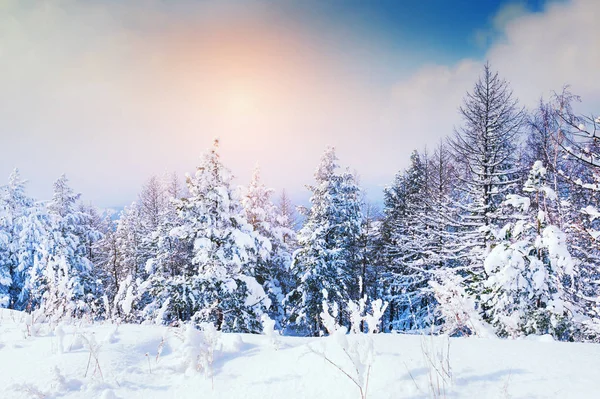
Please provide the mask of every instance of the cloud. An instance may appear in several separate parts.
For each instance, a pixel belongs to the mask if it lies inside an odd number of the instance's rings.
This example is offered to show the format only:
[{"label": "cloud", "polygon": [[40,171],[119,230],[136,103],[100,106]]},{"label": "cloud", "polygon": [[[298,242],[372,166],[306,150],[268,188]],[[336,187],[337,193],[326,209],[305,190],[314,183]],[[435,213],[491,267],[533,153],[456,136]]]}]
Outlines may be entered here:
[{"label": "cloud", "polygon": [[[600,65],[600,27],[595,16],[600,15],[600,2],[593,0],[574,0],[566,3],[550,2],[542,12],[523,12],[519,7],[510,13],[504,9],[494,19],[501,28],[502,38],[497,40],[491,45],[484,58],[479,60],[465,59],[452,66],[427,66],[411,77],[400,81],[391,89],[390,104],[387,117],[398,131],[411,133],[420,146],[430,145],[452,132],[452,126],[458,126],[461,122],[457,109],[467,91],[471,89],[481,73],[486,59],[510,84],[516,97],[527,107],[534,107],[542,96],[548,98],[553,91],[560,91],[564,84],[570,84],[573,91],[583,97],[581,112],[588,112],[600,109],[600,80],[596,79]],[[411,148],[398,146],[398,157],[407,158]]]},{"label": "cloud", "polygon": [[523,1],[519,1],[515,2],[510,2],[503,5],[500,8],[490,19],[488,28],[475,31],[474,36],[475,43],[482,47],[486,47],[502,36],[502,34],[508,24],[512,21],[530,12],[525,2]]},{"label": "cloud", "polygon": [[516,93],[526,105],[531,105],[542,95],[547,96],[553,91],[559,91],[563,85],[570,84],[575,92],[579,93],[589,105],[600,101],[600,80],[596,79],[600,65],[600,26],[596,17],[600,14],[600,3],[594,0],[573,0],[569,2],[550,2],[543,13],[529,13],[510,21],[505,27],[504,34],[506,39],[493,46],[488,53],[489,60],[511,81]]}]

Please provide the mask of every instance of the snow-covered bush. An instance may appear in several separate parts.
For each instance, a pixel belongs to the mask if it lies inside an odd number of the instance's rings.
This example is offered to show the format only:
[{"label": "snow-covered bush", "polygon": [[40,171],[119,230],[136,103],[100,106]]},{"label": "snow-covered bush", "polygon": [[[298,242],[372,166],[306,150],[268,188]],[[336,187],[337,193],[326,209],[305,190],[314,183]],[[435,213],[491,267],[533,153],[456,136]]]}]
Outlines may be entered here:
[{"label": "snow-covered bush", "polygon": [[221,334],[212,323],[204,323],[198,326],[192,323],[188,323],[183,327],[182,334],[183,343],[179,349],[181,361],[181,368],[185,373],[201,372],[208,378],[212,377],[213,371],[212,367],[215,353],[220,348],[221,342]]},{"label": "snow-covered bush", "polygon": [[428,336],[423,336],[421,342],[421,350],[425,366],[428,371],[427,376],[428,390],[430,398],[446,398],[447,392],[452,383],[452,370],[450,360],[450,338],[446,335],[434,336],[433,334]]},{"label": "snow-covered bush", "polygon": [[134,303],[139,297],[137,290],[138,291],[139,282],[134,281],[133,276],[129,275],[119,284],[119,288],[115,296],[111,309],[111,315],[114,320],[121,321],[133,321],[138,319],[133,311]]},{"label": "snow-covered bush", "polygon": [[442,321],[441,331],[451,336],[458,335],[475,335],[485,337],[493,335],[490,327],[482,319],[476,308],[476,303],[465,291],[462,285],[462,277],[450,271],[439,273],[437,280],[430,280],[429,283],[433,290],[435,298],[439,305],[436,310],[436,314]]},{"label": "snow-covered bush", "polygon": [[[329,333],[328,343],[333,341],[334,345],[329,345],[322,353],[310,348],[313,352],[319,354],[330,364],[352,381],[359,391],[361,399],[367,398],[371,369],[374,362],[375,353],[372,334],[377,331],[381,316],[385,311],[387,304],[382,304],[380,300],[375,302],[370,315],[365,314],[365,301],[355,302],[349,300],[348,307],[353,312],[350,316],[352,323],[350,330],[352,333],[348,334],[348,328],[338,324],[338,309],[335,303],[331,309],[327,302],[327,293],[324,291],[323,311],[320,316],[323,324]],[[361,325],[367,319],[369,323],[369,333],[361,333]],[[333,357],[327,353],[327,349],[331,349]]]},{"label": "snow-covered bush", "polygon": [[242,275],[235,279],[209,279],[198,276],[187,277],[183,276],[167,279],[157,276],[151,278],[142,289],[146,290],[152,300],[143,311],[145,319],[168,324],[177,324],[181,322],[192,321],[196,323],[213,323],[218,330],[226,332],[240,332],[259,333],[262,329],[260,319],[265,310],[262,299],[268,302],[268,297],[254,279],[250,278],[244,279]]},{"label": "snow-covered bush", "polygon": [[270,318],[267,314],[262,314],[261,318],[263,329],[263,333],[268,339],[270,343],[274,349],[278,350],[281,344],[279,337],[280,337],[279,331],[276,330],[275,327],[276,322]]}]

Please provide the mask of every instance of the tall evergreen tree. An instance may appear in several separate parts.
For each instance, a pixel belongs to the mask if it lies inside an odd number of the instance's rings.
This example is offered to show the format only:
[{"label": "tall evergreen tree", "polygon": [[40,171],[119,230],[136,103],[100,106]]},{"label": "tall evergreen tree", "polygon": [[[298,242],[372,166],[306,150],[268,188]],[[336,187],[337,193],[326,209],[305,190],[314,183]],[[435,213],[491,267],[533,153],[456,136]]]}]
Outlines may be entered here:
[{"label": "tall evergreen tree", "polygon": [[149,279],[149,291],[155,300],[147,310],[161,313],[169,320],[187,320],[191,319],[215,322],[218,328],[227,331],[251,332],[260,330],[260,316],[269,303],[269,299],[254,277],[258,257],[266,258],[268,254],[263,244],[268,241],[254,231],[246,219],[237,191],[231,185],[232,176],[222,163],[217,151],[219,141],[215,141],[213,149],[204,155],[195,174],[187,176],[188,197],[175,201],[181,225],[171,230],[170,235],[176,237],[192,246],[191,257],[181,274],[171,277],[155,272]]},{"label": "tall evergreen tree", "polygon": [[354,175],[348,172],[338,173],[337,157],[333,148],[327,148],[315,173],[316,185],[309,187],[312,192],[311,205],[304,225],[298,234],[299,249],[294,253],[293,268],[298,286],[289,296],[289,301],[293,306],[291,320],[299,328],[310,334],[325,333],[320,316],[325,301],[339,309],[340,323],[346,323],[348,319],[348,299],[357,299],[360,291],[358,278],[359,258],[360,254],[358,244],[361,233],[360,191]]},{"label": "tall evergreen tree", "polygon": [[281,323],[284,316],[283,300],[285,296],[291,289],[289,274],[291,263],[292,251],[295,232],[288,227],[291,223],[287,214],[281,214],[278,208],[271,200],[273,190],[268,188],[261,182],[259,169],[255,168],[252,179],[244,194],[242,201],[248,221],[259,234],[267,239],[261,243],[269,254],[268,258],[258,257],[255,273],[258,282],[262,284],[272,302],[269,311],[271,318]]},{"label": "tall evergreen tree", "polygon": [[[557,171],[558,179],[566,182],[566,188],[561,192],[564,196],[563,217],[566,221],[564,229],[568,236],[572,254],[579,260],[579,271],[576,277],[574,286],[570,291],[571,298],[579,303],[585,314],[593,319],[600,315],[599,299],[600,295],[600,288],[597,283],[600,278],[598,267],[600,260],[600,250],[598,244],[600,237],[600,172],[600,141],[596,133],[600,130],[600,117],[579,115],[573,109],[581,99],[572,93],[565,87],[562,92],[555,95],[548,105],[556,133],[556,143],[560,148],[560,163]],[[597,339],[600,335],[600,323],[589,322],[592,328],[582,332],[584,338]]]},{"label": "tall evergreen tree", "polygon": [[66,176],[62,175],[54,184],[54,191],[52,200],[47,205],[51,226],[47,257],[46,268],[43,272],[43,305],[46,312],[58,318],[65,316],[76,316],[91,311],[93,302],[97,299],[98,288],[92,272],[93,265],[87,256],[85,241],[87,234],[84,221],[87,216],[78,210],[77,206],[80,195],[74,192],[69,185]]},{"label": "tall evergreen tree", "polygon": [[20,310],[36,306],[37,301],[31,297],[31,292],[34,287],[35,270],[41,266],[43,249],[48,238],[48,221],[46,213],[42,207],[25,194],[25,181],[21,179],[18,170],[14,170],[9,179],[9,183],[2,188],[2,195],[0,199],[0,207],[2,215],[0,222],[0,265],[0,293],[5,292],[5,300],[0,300],[5,306]]}]

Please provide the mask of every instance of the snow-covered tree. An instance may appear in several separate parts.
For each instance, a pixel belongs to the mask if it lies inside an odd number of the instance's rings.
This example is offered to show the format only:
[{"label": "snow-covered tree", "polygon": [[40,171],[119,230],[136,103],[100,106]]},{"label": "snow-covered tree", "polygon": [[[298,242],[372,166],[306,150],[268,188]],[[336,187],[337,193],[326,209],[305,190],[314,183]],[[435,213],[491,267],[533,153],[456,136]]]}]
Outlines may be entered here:
[{"label": "snow-covered tree", "polygon": [[570,254],[565,233],[549,219],[548,210],[558,199],[556,193],[546,183],[547,172],[541,161],[535,161],[523,189],[528,196],[510,194],[500,207],[511,214],[516,221],[509,223],[496,233],[498,242],[488,255],[484,263],[488,277],[484,283],[486,289],[482,297],[482,307],[484,315],[496,329],[499,335],[515,337],[525,334],[551,334],[558,339],[569,339],[572,333],[571,319],[577,312],[577,308],[569,300],[566,289],[575,276],[576,270],[576,262]]},{"label": "snow-covered tree", "polygon": [[479,303],[479,296],[483,288],[481,283],[487,276],[482,264],[494,241],[492,231],[504,224],[503,216],[498,213],[498,208],[506,195],[516,191],[519,177],[519,169],[516,146],[525,118],[524,111],[520,108],[509,87],[508,83],[491,70],[490,64],[486,64],[483,73],[471,92],[467,94],[460,112],[463,118],[463,125],[455,133],[450,142],[457,170],[457,188],[462,192],[457,195],[457,206],[462,208],[454,234],[454,239],[461,249],[462,266],[459,270],[466,292],[475,296],[475,303]]},{"label": "snow-covered tree", "polygon": [[0,307],[14,307],[21,290],[24,285],[24,276],[22,269],[19,273],[20,266],[19,246],[20,242],[19,238],[23,225],[23,217],[27,208],[33,206],[33,200],[25,196],[25,183],[20,177],[18,170],[14,170],[10,176],[8,185],[2,188],[1,209],[0,244]]},{"label": "snow-covered tree", "polygon": [[282,322],[284,315],[283,301],[285,296],[291,289],[289,275],[293,248],[290,244],[294,243],[295,233],[290,227],[291,223],[286,213],[282,213],[272,201],[273,190],[266,187],[260,179],[260,172],[257,167],[253,174],[251,182],[245,190],[242,200],[248,222],[253,226],[254,230],[267,240],[259,242],[269,254],[268,259],[258,257],[255,272],[256,279],[264,288],[271,300],[271,307],[269,311],[271,318],[280,323]]},{"label": "snow-covered tree", "polygon": [[437,258],[431,250],[438,237],[433,235],[432,204],[430,200],[431,190],[431,171],[427,155],[414,151],[411,156],[411,165],[402,173],[397,175],[393,186],[387,188],[385,192],[385,204],[382,237],[382,245],[385,256],[386,272],[383,279],[384,289],[384,299],[389,302],[388,311],[388,328],[398,330],[422,328],[431,323],[432,305],[433,298],[429,288],[428,282],[431,277],[432,268],[436,266]]},{"label": "snow-covered tree", "polygon": [[457,166],[461,169],[458,175],[460,189],[464,191],[465,197],[463,221],[464,241],[470,248],[470,254],[475,270],[481,271],[483,258],[486,250],[492,242],[491,232],[500,222],[496,211],[506,194],[513,193],[516,189],[518,166],[516,156],[516,142],[521,132],[525,114],[514,97],[507,83],[491,70],[490,64],[486,64],[482,76],[475,85],[472,92],[468,93],[460,110],[463,120],[463,126],[457,130],[450,142]]},{"label": "snow-covered tree", "polygon": [[77,206],[80,195],[75,193],[68,184],[67,176],[63,175],[54,183],[54,191],[52,200],[47,205],[50,221],[50,236],[48,242],[45,268],[42,272],[43,307],[47,313],[59,318],[65,316],[78,316],[91,310],[99,292],[98,284],[92,272],[93,265],[88,258],[85,238],[89,235],[85,222],[87,215],[81,212]]},{"label": "snow-covered tree", "polygon": [[361,228],[361,233],[358,239],[357,245],[358,249],[358,257],[359,295],[360,300],[376,300],[382,296],[382,291],[379,286],[380,279],[382,271],[381,268],[382,260],[380,243],[379,239],[381,223],[381,210],[375,205],[368,202],[363,195],[361,213],[363,218]]},{"label": "snow-covered tree", "polygon": [[170,234],[172,229],[179,226],[180,222],[174,201],[181,198],[182,191],[176,174],[160,177],[153,176],[144,184],[137,200],[124,209],[114,228],[102,243],[108,255],[103,262],[107,283],[106,298],[110,306],[110,316],[131,321],[144,319],[143,309],[154,300],[142,287],[151,275],[174,277],[183,273],[189,262],[191,251],[190,245]]},{"label": "snow-covered tree", "polygon": [[[579,115],[575,112],[574,107],[581,99],[572,93],[565,87],[561,93],[555,95],[549,103],[551,119],[555,131],[556,143],[560,148],[560,162],[556,172],[558,179],[565,182],[560,193],[566,205],[561,208],[563,218],[565,222],[563,228],[568,235],[571,252],[580,262],[574,289],[570,290],[572,300],[578,303],[588,317],[597,318],[600,314],[600,287],[597,283],[600,279],[598,264],[600,260],[600,250],[598,244],[600,237],[600,220],[598,210],[600,206],[600,141],[597,133],[600,129],[600,117]],[[594,331],[582,332],[582,338],[599,340],[600,334],[600,327],[596,326]]]},{"label": "snow-covered tree", "polygon": [[180,274],[173,277],[154,271],[147,283],[147,289],[154,301],[147,307],[147,311],[164,318],[168,321],[194,319],[200,321],[212,321],[223,331],[260,331],[260,317],[264,309],[270,306],[269,299],[254,277],[257,259],[269,257],[266,248],[267,240],[254,230],[247,220],[237,192],[231,185],[232,175],[222,163],[218,154],[218,140],[212,150],[204,154],[194,175],[188,175],[186,180],[189,196],[175,202],[181,225],[172,229],[169,234],[191,246],[190,257]]},{"label": "snow-covered tree", "polygon": [[36,307],[38,303],[35,297],[35,274],[43,261],[42,253],[48,237],[48,220],[45,210],[31,198],[25,194],[25,181],[21,179],[18,170],[14,170],[9,179],[8,185],[2,187],[2,195],[0,200],[0,306],[22,310],[28,308]]},{"label": "snow-covered tree", "polygon": [[293,307],[290,320],[299,328],[304,329],[311,335],[325,332],[319,316],[323,310],[323,300],[338,307],[340,320],[344,324],[348,318],[347,304],[349,299],[357,299],[360,290],[358,274],[360,252],[358,245],[362,222],[360,198],[360,191],[354,175],[348,172],[339,173],[337,159],[334,148],[327,148],[315,173],[316,184],[310,187],[312,193],[310,210],[306,216],[306,222],[298,234],[299,249],[294,253],[293,270],[298,286],[288,297],[288,301]]},{"label": "snow-covered tree", "polygon": [[[278,200],[277,205],[280,221],[280,225],[285,228],[294,232],[297,230],[299,222],[298,219],[298,214],[296,208],[293,203],[286,190],[282,190],[281,194]],[[296,240],[295,234],[288,236],[284,237],[285,241],[294,247]]]}]

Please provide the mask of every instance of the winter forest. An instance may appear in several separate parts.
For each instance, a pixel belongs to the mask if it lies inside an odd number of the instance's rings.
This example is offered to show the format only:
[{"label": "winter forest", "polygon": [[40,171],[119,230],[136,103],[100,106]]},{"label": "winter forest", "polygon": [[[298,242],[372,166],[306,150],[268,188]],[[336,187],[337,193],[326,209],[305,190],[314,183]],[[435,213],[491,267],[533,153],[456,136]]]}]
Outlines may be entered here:
[{"label": "winter forest", "polygon": [[26,180],[16,169],[2,188],[0,203],[0,307],[31,313],[41,311],[50,320],[78,319],[178,326],[188,322],[213,324],[219,332],[260,333],[266,324],[288,336],[319,336],[327,334],[325,312],[341,326],[351,327],[370,311],[381,316],[377,320],[361,319],[359,330],[464,336],[494,336],[510,338],[548,334],[560,341],[600,341],[600,225],[600,143],[597,134],[600,118],[576,113],[580,98],[566,87],[534,109],[524,109],[501,74],[487,64],[461,104],[455,104],[463,119],[460,126],[439,126],[451,133],[436,145],[413,151],[408,169],[399,171],[385,189],[382,209],[367,203],[356,174],[350,172],[352,160],[338,160],[334,147],[325,150],[308,187],[311,193],[310,206],[296,208],[285,193],[276,193],[265,185],[258,169],[244,187],[235,186],[232,173],[218,156],[228,145],[217,141],[202,155],[194,172],[186,175],[184,184],[175,176],[150,177],[135,201],[118,214],[103,211],[83,202],[64,174],[55,182],[52,199],[41,201],[28,196]]}]

